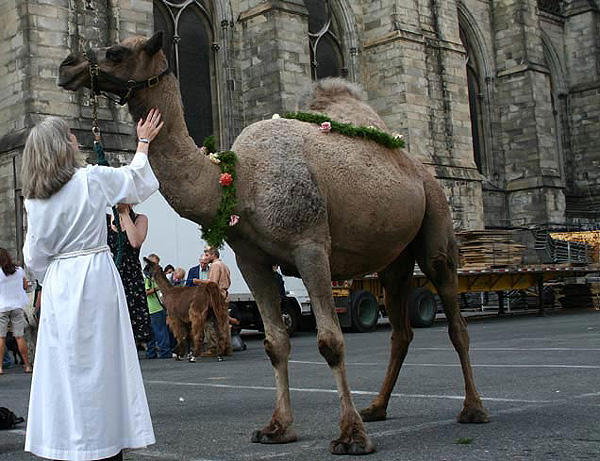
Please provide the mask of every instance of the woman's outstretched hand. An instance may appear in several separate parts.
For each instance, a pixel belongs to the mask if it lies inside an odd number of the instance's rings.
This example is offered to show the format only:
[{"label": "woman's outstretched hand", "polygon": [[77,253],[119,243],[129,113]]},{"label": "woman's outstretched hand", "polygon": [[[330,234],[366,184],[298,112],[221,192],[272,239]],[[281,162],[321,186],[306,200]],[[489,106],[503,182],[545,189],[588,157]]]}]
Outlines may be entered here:
[{"label": "woman's outstretched hand", "polygon": [[162,128],[164,124],[161,120],[161,112],[156,108],[152,108],[149,112],[145,119],[139,119],[137,126],[137,133],[138,139],[146,139],[150,142],[155,139],[158,134]]}]

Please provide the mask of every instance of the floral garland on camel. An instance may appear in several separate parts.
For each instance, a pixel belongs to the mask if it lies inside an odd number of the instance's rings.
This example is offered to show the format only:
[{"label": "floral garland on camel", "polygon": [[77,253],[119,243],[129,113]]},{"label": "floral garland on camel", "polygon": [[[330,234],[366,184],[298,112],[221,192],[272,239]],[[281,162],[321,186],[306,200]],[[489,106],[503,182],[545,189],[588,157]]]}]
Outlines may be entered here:
[{"label": "floral garland on camel", "polygon": [[[209,136],[204,140],[201,152],[209,157],[211,161],[220,167],[221,171],[219,182],[223,189],[221,200],[215,217],[209,226],[202,228],[202,237],[210,247],[221,248],[226,240],[228,228],[236,225],[239,221],[239,216],[234,213],[237,203],[236,187],[235,187],[237,156],[233,151],[224,151],[216,153],[215,136]],[[282,116],[287,119],[294,119],[305,122],[319,124],[321,133],[336,132],[347,136],[368,139],[389,148],[403,148],[405,145],[403,136],[398,134],[391,135],[373,127],[355,126],[351,124],[333,121],[327,115],[301,112],[290,112]],[[274,114],[273,119],[281,118],[278,114]]]},{"label": "floral garland on camel", "polygon": [[237,204],[237,193],[235,184],[237,157],[233,151],[224,151],[215,153],[215,147],[214,136],[210,136],[204,140],[201,152],[209,157],[211,161],[220,167],[221,173],[219,177],[219,184],[223,187],[223,192],[220,203],[215,216],[210,225],[202,228],[202,238],[206,241],[208,245],[214,248],[218,248],[222,247],[226,238],[228,228],[236,225],[239,221],[239,216],[234,214],[235,208]]}]

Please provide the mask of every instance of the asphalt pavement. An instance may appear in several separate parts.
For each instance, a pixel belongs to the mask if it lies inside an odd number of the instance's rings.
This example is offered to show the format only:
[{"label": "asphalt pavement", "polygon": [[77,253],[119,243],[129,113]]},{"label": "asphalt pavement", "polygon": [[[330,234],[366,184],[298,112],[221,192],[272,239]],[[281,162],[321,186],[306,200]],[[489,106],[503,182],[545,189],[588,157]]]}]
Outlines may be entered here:
[{"label": "asphalt pavement", "polygon": [[[379,449],[366,460],[600,460],[600,311],[555,312],[544,318],[533,316],[479,319],[468,322],[475,379],[491,419],[489,424],[465,425],[456,423],[455,418],[461,408],[464,392],[462,376],[457,356],[449,342],[445,323],[437,323],[431,328],[417,330],[388,409],[388,420],[367,424],[367,430]],[[132,461],[179,460],[185,461],[250,460],[345,460],[357,458],[332,456],[327,452],[328,441],[338,436],[339,403],[332,375],[317,350],[315,333],[309,332],[293,337],[290,370],[291,394],[298,442],[284,445],[258,445],[249,442],[252,430],[262,427],[270,418],[275,398],[273,372],[262,347],[262,337],[257,334],[244,336],[249,349],[220,362],[203,358],[196,363],[141,359],[141,364],[157,442],[146,449],[127,452],[124,459]],[[365,407],[377,392],[384,376],[388,358],[390,326],[380,325],[376,332],[365,334],[346,334],[347,368],[357,408]],[[0,406],[6,406],[26,417],[30,378],[14,367],[0,377]],[[36,459],[23,451],[25,428],[22,424],[18,429],[0,432],[0,460],[18,461]]]}]

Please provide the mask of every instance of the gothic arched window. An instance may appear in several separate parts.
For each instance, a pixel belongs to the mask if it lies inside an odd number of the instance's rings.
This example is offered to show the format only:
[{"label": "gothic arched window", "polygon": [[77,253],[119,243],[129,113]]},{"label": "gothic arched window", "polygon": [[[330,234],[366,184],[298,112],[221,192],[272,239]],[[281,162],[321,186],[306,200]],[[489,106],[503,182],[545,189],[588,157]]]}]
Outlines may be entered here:
[{"label": "gothic arched window", "polygon": [[472,51],[461,27],[460,32],[460,37],[467,53],[466,69],[467,75],[468,92],[471,123],[474,160],[477,167],[480,172],[485,174],[483,166],[485,145],[484,137],[481,95],[481,80],[480,67],[476,57]]},{"label": "gothic arched window", "polygon": [[309,13],[309,33],[311,65],[311,75],[312,79],[316,80],[328,77],[346,76],[346,70],[344,66],[343,56],[341,43],[339,38],[339,30],[330,3],[331,0],[304,0]]},{"label": "gothic arched window", "polygon": [[188,0],[180,1],[154,0],[154,31],[164,31],[164,49],[169,61],[169,65],[179,80],[187,126],[190,134],[196,143],[200,146],[206,137],[215,133],[213,107],[211,60],[212,29],[208,13],[199,1]]}]

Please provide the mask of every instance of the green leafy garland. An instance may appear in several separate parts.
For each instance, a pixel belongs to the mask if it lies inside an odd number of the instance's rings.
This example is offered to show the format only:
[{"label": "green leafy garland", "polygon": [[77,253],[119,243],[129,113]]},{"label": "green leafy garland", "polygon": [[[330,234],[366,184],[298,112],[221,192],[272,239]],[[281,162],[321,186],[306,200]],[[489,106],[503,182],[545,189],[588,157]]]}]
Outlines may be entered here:
[{"label": "green leafy garland", "polygon": [[[236,178],[236,173],[237,155],[232,151],[222,151],[222,152],[209,154],[209,159],[219,166],[221,170],[221,174],[219,181],[223,189],[221,200],[215,216],[210,225],[202,228],[202,238],[206,241],[208,245],[214,248],[222,248],[227,235],[228,228],[236,224],[239,219],[234,213],[237,203],[236,188],[235,184]],[[210,137],[204,143],[210,145]],[[210,152],[205,144],[206,152]],[[214,149],[214,140],[212,145]]]},{"label": "green leafy garland", "polygon": [[205,138],[202,145],[207,148],[208,152],[215,152],[217,151],[216,146],[216,139],[214,135],[210,135]]},{"label": "green leafy garland", "polygon": [[357,126],[347,123],[337,122],[330,119],[327,115],[302,112],[292,112],[286,113],[281,117],[288,119],[294,119],[305,122],[315,123],[320,125],[328,121],[331,125],[331,131],[339,133],[348,136],[365,138],[392,149],[406,147],[402,135],[394,136],[381,131],[374,127]]}]

